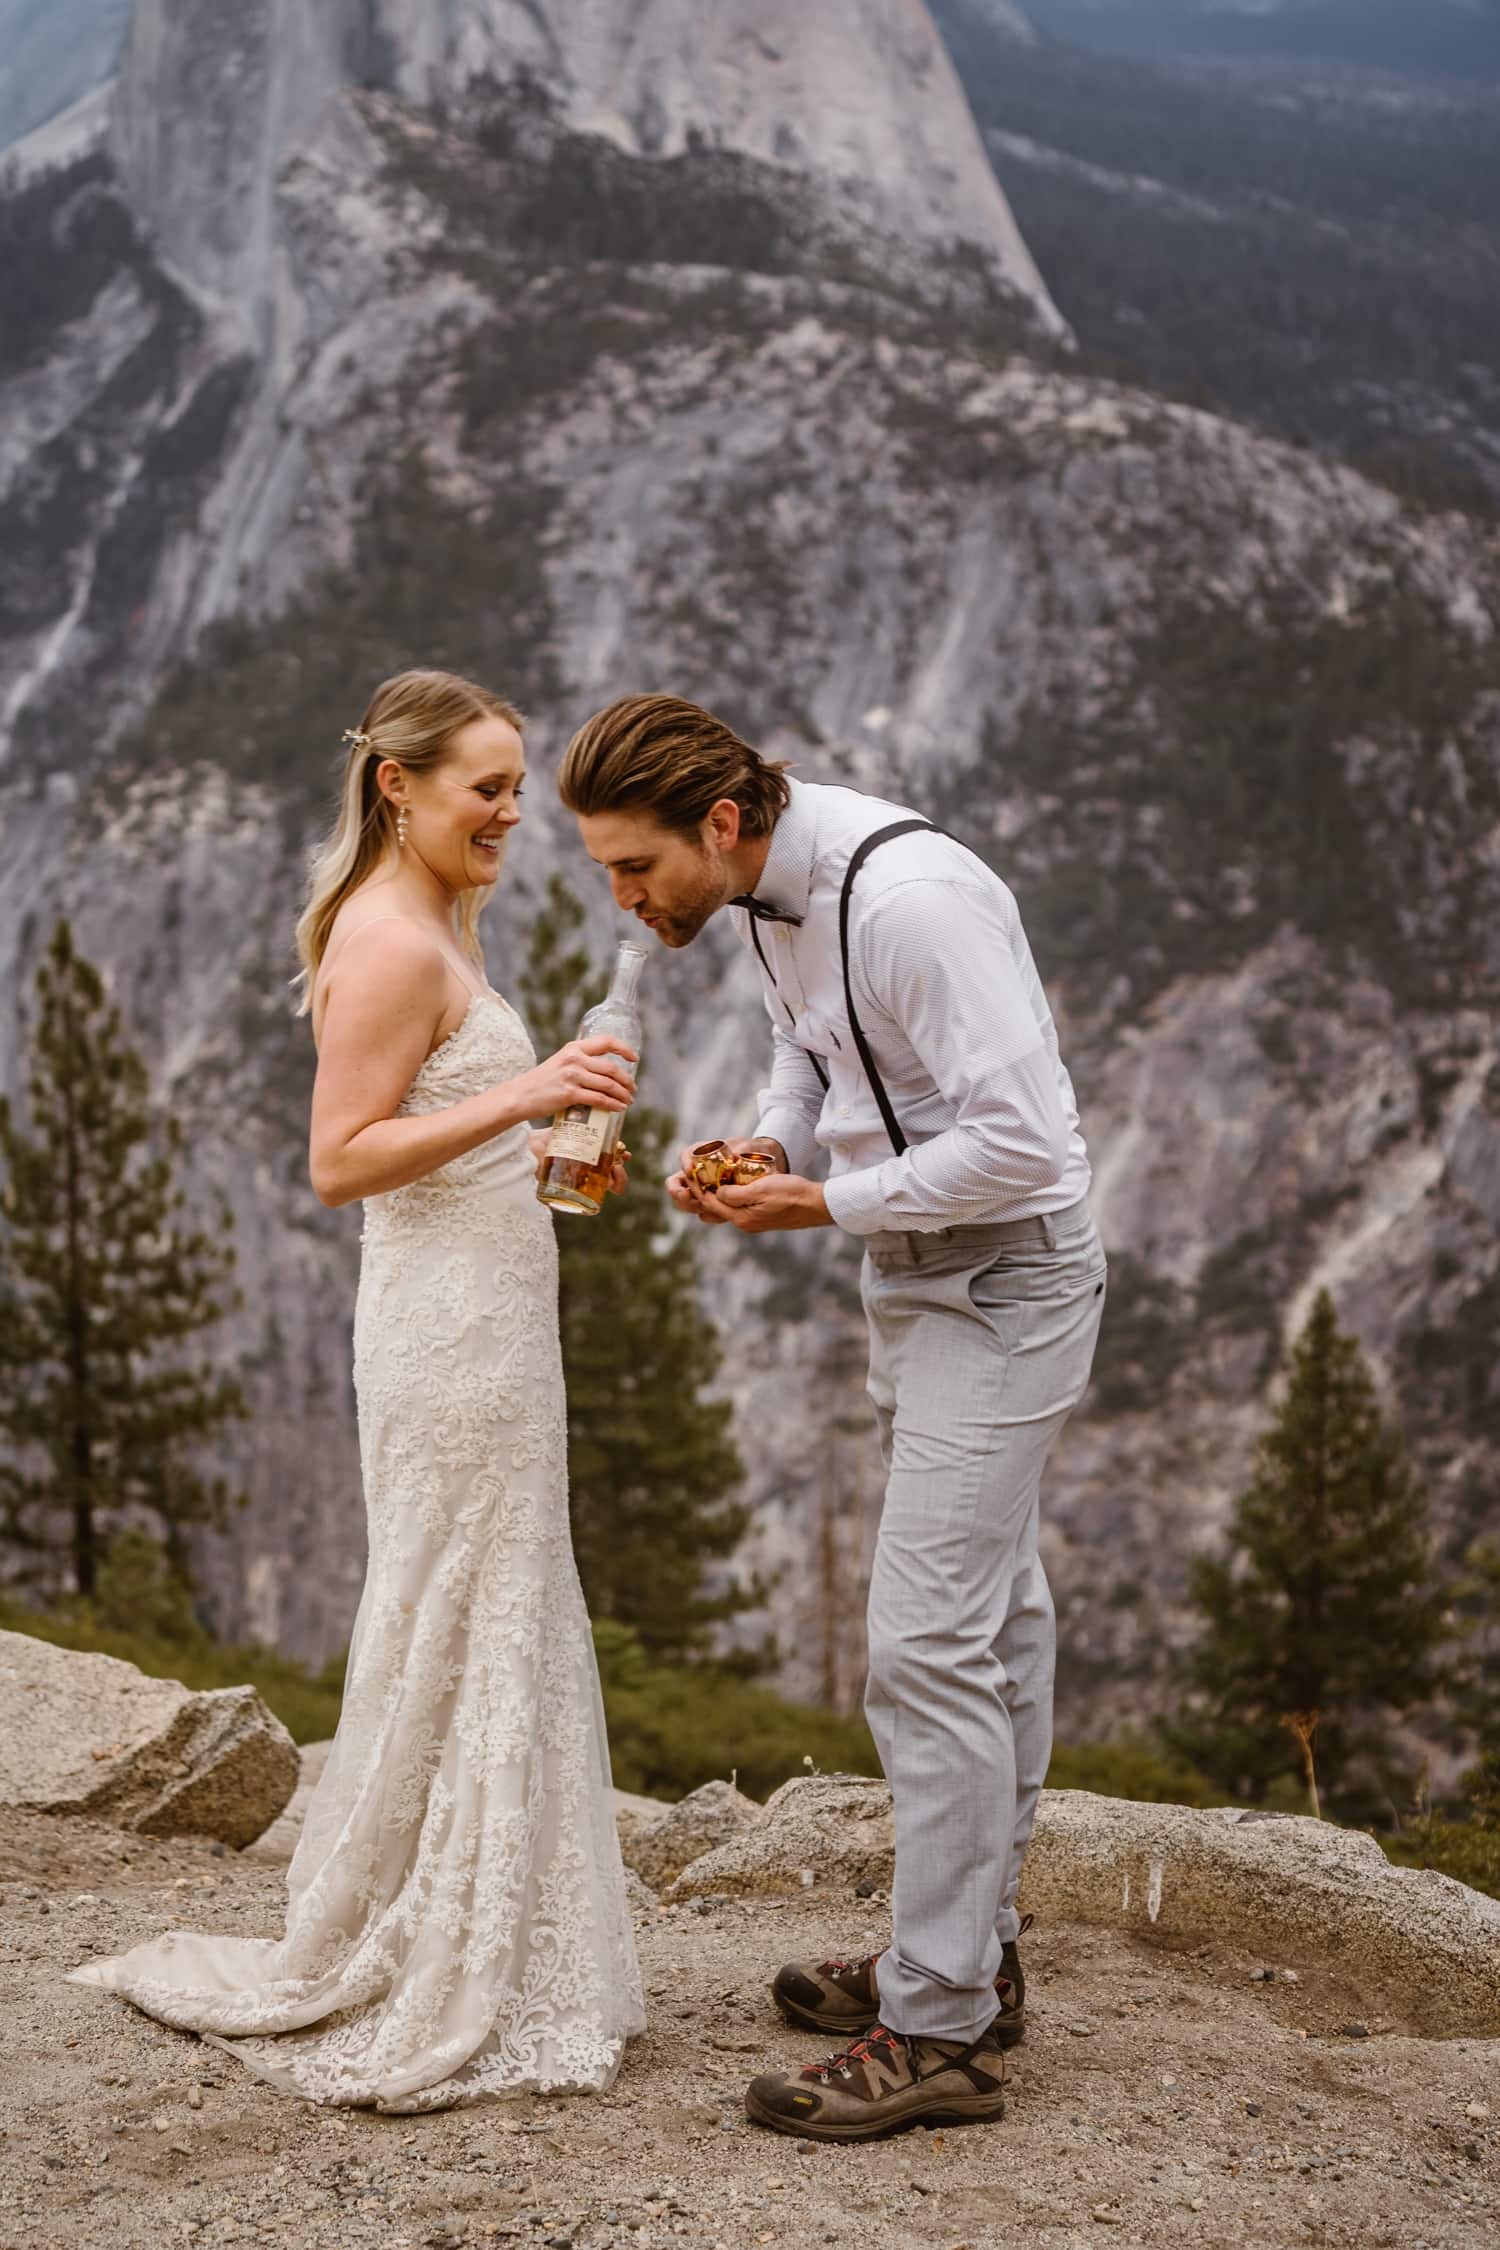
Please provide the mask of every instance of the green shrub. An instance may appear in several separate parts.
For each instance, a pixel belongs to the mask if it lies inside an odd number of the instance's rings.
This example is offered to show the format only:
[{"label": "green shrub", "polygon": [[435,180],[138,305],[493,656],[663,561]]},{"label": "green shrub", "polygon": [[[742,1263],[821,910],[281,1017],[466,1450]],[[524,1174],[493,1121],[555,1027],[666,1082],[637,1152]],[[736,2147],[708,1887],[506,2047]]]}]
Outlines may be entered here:
[{"label": "green shrub", "polygon": [[635,1633],[602,1620],[595,1629],[615,1785],[624,1790],[674,1799],[713,1778],[734,1778],[746,1794],[760,1799],[811,1765],[820,1770],[877,1774],[880,1767],[864,1720],[794,1703],[714,1665],[670,1667],[652,1665]]},{"label": "green shrub", "polygon": [[1114,1740],[1055,1746],[1047,1777],[1049,1789],[1079,1789],[1128,1800],[1207,1806],[1229,1803],[1228,1795],[1191,1764],[1164,1751],[1138,1735],[1126,1734]]},{"label": "green shrub", "polygon": [[344,1658],[336,1658],[316,1673],[296,1660],[257,1646],[238,1647],[214,1643],[193,1627],[185,1638],[173,1638],[154,1627],[143,1630],[105,1622],[93,1605],[71,1604],[64,1610],[41,1612],[0,1600],[0,1628],[29,1635],[67,1649],[102,1653],[132,1664],[151,1677],[175,1679],[192,1690],[209,1690],[248,1683],[254,1686],[299,1744],[327,1738],[335,1732],[341,1704]]},{"label": "green shrub", "polygon": [[0,368],[7,377],[44,357],[62,329],[82,318],[109,283],[145,261],[127,205],[111,191],[110,166],[102,152],[93,152],[76,162],[40,174],[24,184],[15,171],[0,175],[0,260],[6,274],[7,317],[0,343]]},{"label": "green shrub", "polygon": [[[879,1761],[864,1720],[793,1702],[720,1666],[653,1666],[635,1633],[605,1619],[594,1627],[616,1787],[673,1800],[711,1779],[734,1777],[745,1794],[760,1799],[809,1768],[878,1775]],[[266,1648],[217,1645],[194,1628],[188,1639],[106,1623],[94,1605],[43,1614],[0,1599],[0,1626],[73,1649],[97,1651],[130,1662],[151,1676],[175,1678],[194,1690],[253,1683],[299,1743],[328,1738],[337,1728],[345,1659],[336,1658],[318,1672]],[[1078,1788],[1124,1799],[1204,1806],[1229,1801],[1202,1773],[1136,1735],[1056,1748],[1047,1779],[1051,1788]],[[1434,1826],[1456,1838],[1482,1837],[1487,1831],[1441,1822]],[[1456,1865],[1447,1869],[1483,1889],[1488,1885]],[[1488,1831],[1489,1845],[1500,1859],[1500,1837]],[[1396,1842],[1412,1849],[1416,1830]]]},{"label": "green shrub", "polygon": [[[713,1666],[670,1668],[652,1665],[635,1634],[606,1620],[594,1625],[616,1787],[673,1799],[713,1778],[734,1776],[744,1793],[759,1798],[808,1768],[876,1775],[881,1768],[865,1721],[793,1702]],[[1204,1774],[1136,1735],[1055,1749],[1047,1786],[1083,1789],[1120,1798],[1204,1806],[1229,1801]]]},{"label": "green shrub", "polygon": [[[878,1773],[873,1745],[863,1721],[792,1703],[720,1666],[653,1667],[634,1632],[603,1620],[595,1628],[616,1786],[674,1799],[712,1778],[735,1776],[745,1793],[762,1798],[812,1762],[818,1769]],[[319,1672],[267,1648],[216,1644],[191,1623],[179,1638],[153,1622],[143,1629],[101,1616],[98,1605],[75,1603],[45,1613],[0,1599],[0,1629],[23,1632],[65,1648],[103,1653],[133,1664],[149,1676],[176,1679],[194,1690],[252,1683],[299,1743],[328,1738],[338,1725],[345,1659],[335,1658]]]},{"label": "green shrub", "polygon": [[208,1637],[193,1613],[191,1590],[175,1569],[160,1541],[140,1529],[127,1529],[113,1536],[98,1566],[94,1594],[78,1607],[101,1631],[141,1635],[185,1649],[208,1647]]},{"label": "green shrub", "polygon": [[1397,1834],[1385,1834],[1377,1837],[1388,1858],[1396,1865],[1431,1870],[1448,1875],[1478,1891],[1500,1899],[1500,1829],[1477,1820],[1455,1820],[1430,1812]]}]

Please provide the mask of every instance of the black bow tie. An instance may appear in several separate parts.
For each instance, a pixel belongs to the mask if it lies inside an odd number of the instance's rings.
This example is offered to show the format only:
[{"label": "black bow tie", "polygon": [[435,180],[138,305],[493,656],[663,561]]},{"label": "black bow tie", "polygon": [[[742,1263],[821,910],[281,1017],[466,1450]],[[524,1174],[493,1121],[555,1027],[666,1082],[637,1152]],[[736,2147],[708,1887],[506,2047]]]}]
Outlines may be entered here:
[{"label": "black bow tie", "polygon": [[803,916],[769,905],[751,894],[742,894],[731,899],[728,904],[746,910],[754,920],[802,926]]}]

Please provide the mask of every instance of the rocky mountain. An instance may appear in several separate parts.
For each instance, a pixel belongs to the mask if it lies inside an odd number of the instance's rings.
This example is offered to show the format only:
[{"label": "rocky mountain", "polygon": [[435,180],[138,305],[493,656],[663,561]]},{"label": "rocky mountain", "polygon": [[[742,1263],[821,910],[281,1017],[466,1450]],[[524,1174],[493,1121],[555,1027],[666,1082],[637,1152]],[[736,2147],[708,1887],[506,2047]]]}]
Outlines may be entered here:
[{"label": "rocky mountain", "polygon": [[1163,59],[1193,55],[1230,60],[1295,57],[1318,63],[1339,62],[1429,77],[1440,72],[1462,78],[1500,79],[1500,17],[1491,0],[1029,0],[1028,13],[1045,32],[1102,49]]},{"label": "rocky mountain", "polygon": [[1224,60],[1197,52],[1192,36],[1160,54],[1119,54],[1042,37],[1025,46],[973,0],[933,0],[995,165],[1088,364],[1104,374],[1213,407],[1348,460],[1430,504],[1500,507],[1500,85],[1380,72],[1306,58]]},{"label": "rocky mountain", "polygon": [[[231,1341],[257,1410],[232,1463],[252,1503],[203,1561],[220,1624],[319,1654],[346,1634],[362,1559],[347,1347],[358,1221],[315,1205],[302,1167],[310,1045],[288,1010],[289,936],[305,847],[325,817],[339,739],[376,677],[413,659],[461,665],[520,698],[540,783],[490,937],[495,979],[512,986],[531,908],[559,865],[587,899],[601,949],[613,917],[545,783],[572,725],[614,692],[662,682],[715,704],[776,755],[920,804],[987,850],[1020,895],[1079,1085],[1116,1277],[1094,1395],[1060,1453],[1048,1536],[1069,1634],[1064,1723],[1092,1731],[1153,1694],[1189,1551],[1214,1535],[1245,1465],[1283,1334],[1326,1279],[1424,1448],[1453,1540],[1489,1506],[1500,1435],[1492,1336],[1500,1298],[1500,1064],[1492,1013],[1500,971],[1500,543],[1488,521],[1422,511],[1336,464],[1071,365],[986,193],[967,202],[972,124],[933,48],[921,9],[874,0],[769,34],[766,10],[724,6],[688,45],[663,119],[646,116],[647,44],[601,63],[592,7],[369,10],[170,10],[139,0],[109,153],[31,182],[0,203],[10,317],[0,335],[0,699],[11,749],[0,788],[0,974],[17,993],[62,906],[117,990],[192,1141],[197,1179],[231,1201],[246,1304]],[[858,1662],[857,1583],[878,1494],[860,1398],[853,1254],[832,1238],[736,1243],[705,1243],[705,1290],[725,1328],[762,1562],[837,1555],[815,1599],[777,1596],[791,1684],[850,1690]],[[765,1034],[758,993],[730,941],[652,960],[649,1088],[697,1136],[745,1116]],[[859,116],[815,98],[842,25]],[[5,1018],[0,1082],[15,1081],[17,1024]],[[878,181],[845,168],[882,149]]]},{"label": "rocky mountain", "polygon": [[326,101],[347,87],[377,85],[425,106],[463,100],[476,86],[534,86],[562,127],[656,159],[730,150],[802,182],[803,192],[914,247],[965,248],[1055,325],[1042,285],[991,175],[945,50],[920,0],[831,0],[811,11],[784,0],[704,10],[691,0],[654,0],[623,13],[613,0],[367,0],[263,0],[227,15],[196,15],[190,29],[166,0],[137,0],[118,88],[115,148],[123,189],[171,268],[209,294],[244,306],[272,296],[273,195],[283,164],[303,147]]}]

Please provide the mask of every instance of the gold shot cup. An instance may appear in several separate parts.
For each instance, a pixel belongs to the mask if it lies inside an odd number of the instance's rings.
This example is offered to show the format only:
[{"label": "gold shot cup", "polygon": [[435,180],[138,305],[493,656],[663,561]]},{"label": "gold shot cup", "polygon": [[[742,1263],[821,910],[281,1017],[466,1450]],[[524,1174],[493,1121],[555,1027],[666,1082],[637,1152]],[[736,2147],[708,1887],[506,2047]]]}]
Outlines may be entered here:
[{"label": "gold shot cup", "polygon": [[690,1152],[690,1172],[697,1186],[707,1193],[722,1186],[747,1185],[768,1175],[774,1168],[772,1159],[757,1152],[731,1154],[722,1138],[694,1145]]}]

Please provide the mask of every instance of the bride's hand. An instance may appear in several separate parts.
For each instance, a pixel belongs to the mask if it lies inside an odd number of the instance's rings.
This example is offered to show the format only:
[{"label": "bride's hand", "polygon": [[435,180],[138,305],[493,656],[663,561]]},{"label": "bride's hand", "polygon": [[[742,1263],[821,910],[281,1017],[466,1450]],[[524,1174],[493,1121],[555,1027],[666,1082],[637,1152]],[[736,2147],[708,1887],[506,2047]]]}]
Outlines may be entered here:
[{"label": "bride's hand", "polygon": [[538,1116],[578,1105],[618,1112],[629,1108],[635,1097],[632,1082],[603,1058],[617,1054],[633,1064],[639,1059],[635,1051],[613,1036],[599,1035],[571,1042],[514,1083],[528,1115]]},{"label": "bride's hand", "polygon": [[[617,1145],[610,1179],[608,1184],[610,1192],[623,1195],[629,1187],[628,1166],[633,1152],[622,1143]],[[551,1134],[550,1129],[533,1130],[529,1136],[529,1149],[535,1166],[539,1170],[546,1153]]]}]

